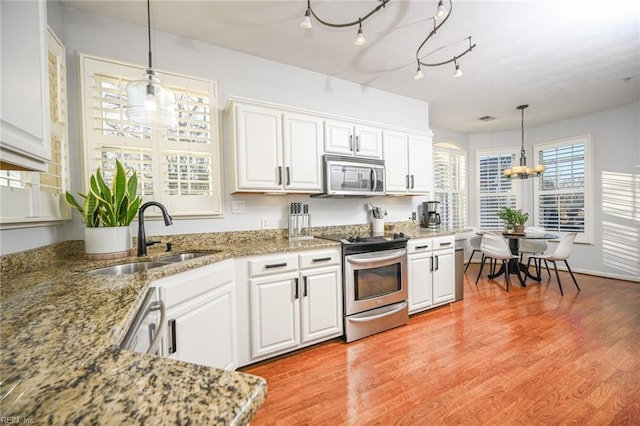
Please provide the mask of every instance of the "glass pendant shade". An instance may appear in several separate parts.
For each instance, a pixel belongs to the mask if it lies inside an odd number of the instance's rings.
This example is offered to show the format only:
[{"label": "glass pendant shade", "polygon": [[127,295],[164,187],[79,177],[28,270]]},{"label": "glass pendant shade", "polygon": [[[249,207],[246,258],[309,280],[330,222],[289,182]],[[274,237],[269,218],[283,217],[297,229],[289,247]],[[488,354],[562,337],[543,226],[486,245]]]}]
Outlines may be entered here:
[{"label": "glass pendant shade", "polygon": [[126,113],[129,120],[141,125],[153,127],[173,127],[177,125],[175,109],[175,96],[169,89],[161,85],[156,72],[151,68],[147,68],[141,79],[130,82],[126,87],[128,102]]}]

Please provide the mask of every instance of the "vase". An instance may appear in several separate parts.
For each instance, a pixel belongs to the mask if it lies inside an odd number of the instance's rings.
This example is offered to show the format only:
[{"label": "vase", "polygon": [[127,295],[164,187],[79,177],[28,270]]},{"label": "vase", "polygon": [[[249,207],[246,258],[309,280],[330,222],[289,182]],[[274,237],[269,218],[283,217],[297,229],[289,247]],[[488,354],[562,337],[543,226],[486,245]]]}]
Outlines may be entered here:
[{"label": "vase", "polygon": [[85,258],[92,260],[96,260],[115,259],[130,256],[132,251],[132,241],[131,230],[129,226],[122,226],[118,227],[85,227]]},{"label": "vase", "polygon": [[525,229],[525,226],[523,225],[514,225],[513,232],[519,234],[523,234]]}]

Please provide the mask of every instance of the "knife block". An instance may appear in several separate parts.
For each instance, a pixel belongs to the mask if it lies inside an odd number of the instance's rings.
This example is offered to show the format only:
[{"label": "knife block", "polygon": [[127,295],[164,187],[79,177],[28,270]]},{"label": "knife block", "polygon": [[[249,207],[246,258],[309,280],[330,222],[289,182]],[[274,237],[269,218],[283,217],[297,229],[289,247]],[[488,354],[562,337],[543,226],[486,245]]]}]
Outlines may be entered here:
[{"label": "knife block", "polygon": [[302,213],[303,214],[289,214],[288,219],[288,236],[289,240],[305,240],[312,239],[313,237],[311,229],[311,215]]}]

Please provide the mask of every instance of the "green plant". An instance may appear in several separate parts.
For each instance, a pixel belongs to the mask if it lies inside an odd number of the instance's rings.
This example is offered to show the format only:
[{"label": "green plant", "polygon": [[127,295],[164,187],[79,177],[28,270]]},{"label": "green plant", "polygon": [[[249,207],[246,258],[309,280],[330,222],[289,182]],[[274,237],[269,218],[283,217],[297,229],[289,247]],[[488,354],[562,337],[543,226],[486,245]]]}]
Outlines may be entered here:
[{"label": "green plant", "polygon": [[512,209],[509,207],[502,207],[497,215],[501,219],[506,223],[508,227],[512,227],[516,225],[524,225],[528,219],[529,215],[528,213],[523,213],[521,209]]},{"label": "green plant", "polygon": [[141,202],[141,197],[137,196],[137,175],[134,171],[129,178],[122,164],[116,159],[116,171],[111,188],[106,184],[100,168],[90,178],[88,194],[78,194],[83,200],[81,205],[70,192],[66,191],[66,201],[80,212],[86,227],[108,227],[127,226],[132,222],[136,215]]}]

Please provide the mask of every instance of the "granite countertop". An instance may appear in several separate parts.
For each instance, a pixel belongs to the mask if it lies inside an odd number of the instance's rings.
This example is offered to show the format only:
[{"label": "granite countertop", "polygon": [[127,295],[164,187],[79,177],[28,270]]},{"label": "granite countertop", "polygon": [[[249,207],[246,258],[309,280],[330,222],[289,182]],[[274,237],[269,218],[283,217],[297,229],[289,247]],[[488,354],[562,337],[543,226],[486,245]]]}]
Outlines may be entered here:
[{"label": "granite countertop", "polygon": [[[88,261],[77,251],[60,256],[62,242],[52,249],[28,251],[2,257],[0,328],[2,343],[0,354],[1,377],[0,392],[2,401],[0,417],[19,417],[21,422],[76,423],[110,423],[247,424],[266,398],[267,384],[263,378],[243,373],[211,368],[121,349],[119,345],[139,306],[149,283],[161,277],[229,258],[277,252],[339,246],[334,242],[317,239],[291,243],[286,239],[259,234],[250,238],[227,237],[223,233],[160,237],[173,242],[175,253],[193,250],[221,250],[215,254],[130,275],[108,276],[87,274],[90,269],[141,260],[135,257],[110,261]],[[159,246],[149,249],[149,261],[167,255]]]}]

